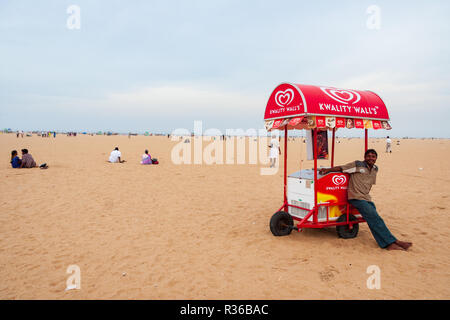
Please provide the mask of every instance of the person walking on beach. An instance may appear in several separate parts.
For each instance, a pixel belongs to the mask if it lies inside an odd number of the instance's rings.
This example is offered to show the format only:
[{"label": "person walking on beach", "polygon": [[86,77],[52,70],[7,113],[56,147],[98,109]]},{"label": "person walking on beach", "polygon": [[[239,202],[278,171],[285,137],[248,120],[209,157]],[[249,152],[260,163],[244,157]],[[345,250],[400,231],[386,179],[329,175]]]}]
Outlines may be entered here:
[{"label": "person walking on beach", "polygon": [[377,157],[377,152],[373,149],[369,149],[365,152],[364,161],[354,161],[347,164],[327,169],[323,168],[318,171],[322,175],[332,172],[342,172],[351,174],[348,186],[348,202],[355,207],[366,221],[376,241],[381,248],[385,248],[389,250],[407,250],[413,243],[401,241],[393,236],[385,224],[383,220],[378,214],[375,205],[371,200],[369,193],[372,187],[376,182],[376,176],[378,172],[378,168],[375,164]]},{"label": "person walking on beach", "polygon": [[280,145],[278,139],[277,140],[275,136],[272,136],[271,142],[269,146],[270,150],[270,156],[269,154],[270,162],[270,168],[274,167],[278,158],[279,154],[281,154]]},{"label": "person walking on beach", "polygon": [[109,162],[114,163],[122,163],[126,161],[124,160],[122,160],[121,157],[121,152],[120,152],[118,147],[116,147],[111,153],[109,158]]},{"label": "person walking on beach", "polygon": [[389,136],[387,136],[386,143],[386,153],[392,153],[391,146],[392,141],[391,140]]}]

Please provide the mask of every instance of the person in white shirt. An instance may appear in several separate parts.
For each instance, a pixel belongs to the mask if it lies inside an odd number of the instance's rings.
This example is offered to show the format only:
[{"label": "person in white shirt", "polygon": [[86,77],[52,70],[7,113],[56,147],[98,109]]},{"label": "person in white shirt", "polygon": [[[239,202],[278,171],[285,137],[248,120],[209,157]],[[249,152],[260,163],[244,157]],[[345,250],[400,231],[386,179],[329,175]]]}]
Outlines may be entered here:
[{"label": "person in white shirt", "polygon": [[121,160],[121,152],[120,152],[118,147],[116,147],[111,153],[109,158],[109,162],[114,163],[121,163],[125,162],[125,160]]},{"label": "person in white shirt", "polygon": [[392,153],[391,146],[391,138],[390,140],[389,136],[387,136],[386,143],[386,153]]},{"label": "person in white shirt", "polygon": [[271,168],[275,166],[276,162],[276,160],[281,152],[279,143],[278,139],[275,138],[275,136],[272,136],[271,142],[269,146],[270,148],[270,156],[269,154],[270,162],[270,166]]}]

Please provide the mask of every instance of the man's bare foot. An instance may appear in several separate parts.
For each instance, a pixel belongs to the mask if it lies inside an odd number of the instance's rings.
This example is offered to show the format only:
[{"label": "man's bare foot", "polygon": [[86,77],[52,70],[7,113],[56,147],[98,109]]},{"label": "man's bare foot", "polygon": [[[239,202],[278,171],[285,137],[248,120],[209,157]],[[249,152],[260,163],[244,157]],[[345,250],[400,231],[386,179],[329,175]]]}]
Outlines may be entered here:
[{"label": "man's bare foot", "polygon": [[408,242],[397,240],[396,239],[395,244],[396,244],[406,250],[410,247],[412,246],[412,242]]},{"label": "man's bare foot", "polygon": [[395,242],[386,247],[387,250],[405,250],[404,248],[398,245]]}]

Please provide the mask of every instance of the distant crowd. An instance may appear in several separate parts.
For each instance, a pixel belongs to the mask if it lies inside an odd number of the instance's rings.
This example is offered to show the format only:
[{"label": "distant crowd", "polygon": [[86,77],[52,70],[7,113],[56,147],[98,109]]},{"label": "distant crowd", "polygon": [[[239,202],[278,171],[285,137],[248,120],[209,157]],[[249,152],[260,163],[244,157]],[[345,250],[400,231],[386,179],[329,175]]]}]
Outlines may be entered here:
[{"label": "distant crowd", "polygon": [[[44,138],[47,137],[52,137],[50,136],[56,137],[56,131],[44,131],[40,132],[37,132],[37,136],[40,136]],[[24,135],[24,132],[21,130],[20,130],[16,132],[16,136],[17,138],[22,137],[23,139]],[[30,137],[33,135],[27,131],[26,136]]]},{"label": "distant crowd", "polygon": [[[22,149],[22,158],[18,157],[18,153],[15,149],[11,153],[11,161],[10,161],[12,168],[33,168],[37,166],[35,161],[27,149]],[[116,148],[111,152],[109,157],[108,162],[113,163],[122,163],[127,162],[122,159],[122,155],[118,147],[114,147]],[[152,158],[147,149],[143,153],[140,163],[144,165],[155,164],[159,163],[156,158]],[[272,149],[270,158],[277,158],[279,153],[281,153],[279,148],[278,141],[274,141],[277,139],[272,139],[271,145]],[[392,146],[392,141],[387,135],[386,144],[386,153],[392,153],[391,144]],[[41,132],[39,135],[43,137],[49,137],[52,135],[56,138],[56,132],[55,131],[51,132]],[[43,169],[47,169],[48,165],[44,163],[38,166]],[[77,132],[68,132],[67,135],[70,136],[76,136]],[[17,137],[22,136],[23,138],[23,131],[17,131]],[[220,139],[222,140],[226,140],[227,136],[221,136]],[[397,140],[397,145],[399,145],[401,141]],[[167,135],[167,139],[171,137],[171,135]],[[302,142],[305,142],[304,138]],[[186,140],[185,142],[191,142]]]}]

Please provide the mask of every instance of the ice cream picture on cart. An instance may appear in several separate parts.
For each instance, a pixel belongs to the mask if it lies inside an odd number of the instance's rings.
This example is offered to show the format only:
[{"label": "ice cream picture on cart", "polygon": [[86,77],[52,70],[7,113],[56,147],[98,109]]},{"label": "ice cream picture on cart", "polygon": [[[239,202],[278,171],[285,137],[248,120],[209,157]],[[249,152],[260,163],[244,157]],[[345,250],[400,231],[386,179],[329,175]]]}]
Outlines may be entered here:
[{"label": "ice cream picture on cart", "polygon": [[[390,231],[378,213],[369,193],[376,180],[378,169],[376,162],[378,156],[377,151],[368,147],[368,130],[390,130],[388,111],[382,99],[372,91],[353,90],[330,87],[299,84],[281,83],[270,95],[266,108],[264,117],[266,130],[270,132],[277,130],[284,131],[284,197],[281,207],[275,212],[270,220],[270,230],[274,236],[288,236],[293,230],[300,231],[304,228],[316,228],[335,227],[339,237],[346,239],[357,237],[360,223],[367,223],[371,232],[379,246],[388,250],[407,250],[412,246],[411,242],[398,240]],[[341,165],[335,166],[334,159],[336,132],[339,128],[356,129],[364,129],[364,160],[357,160]],[[297,171],[288,175],[287,170],[287,144],[288,132],[293,129],[306,130],[308,156],[308,160],[314,160],[314,168]],[[317,160],[331,158],[331,167],[318,169]],[[328,149],[328,132],[331,132],[331,155]]]}]

